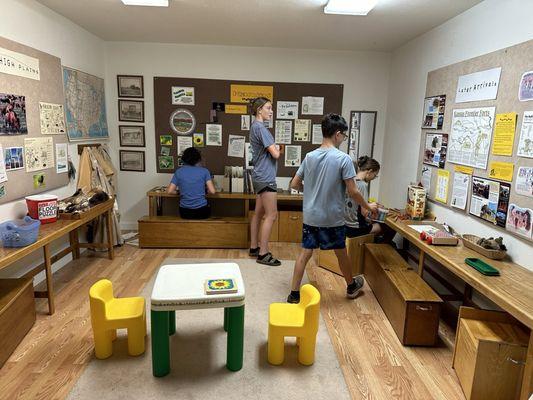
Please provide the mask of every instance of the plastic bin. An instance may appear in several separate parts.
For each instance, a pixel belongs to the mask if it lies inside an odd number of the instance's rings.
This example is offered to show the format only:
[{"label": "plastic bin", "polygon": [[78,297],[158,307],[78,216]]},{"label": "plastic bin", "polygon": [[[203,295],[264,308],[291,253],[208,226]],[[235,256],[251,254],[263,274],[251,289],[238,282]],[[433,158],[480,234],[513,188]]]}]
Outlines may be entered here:
[{"label": "plastic bin", "polygon": [[30,217],[26,216],[24,219],[7,221],[0,224],[0,238],[4,247],[23,247],[34,243],[37,239],[41,222]]}]

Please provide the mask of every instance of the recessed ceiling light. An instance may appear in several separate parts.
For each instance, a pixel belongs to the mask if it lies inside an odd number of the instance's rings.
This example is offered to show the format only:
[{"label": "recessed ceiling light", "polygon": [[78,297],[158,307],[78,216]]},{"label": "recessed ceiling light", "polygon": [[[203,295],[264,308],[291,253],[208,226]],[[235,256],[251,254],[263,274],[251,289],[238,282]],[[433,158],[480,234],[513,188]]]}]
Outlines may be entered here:
[{"label": "recessed ceiling light", "polygon": [[324,8],[324,13],[329,14],[356,15],[367,15],[376,5],[378,0],[329,0],[327,4]]},{"label": "recessed ceiling light", "polygon": [[169,4],[169,0],[121,0],[125,5],[138,6],[151,6],[164,7],[168,7]]}]

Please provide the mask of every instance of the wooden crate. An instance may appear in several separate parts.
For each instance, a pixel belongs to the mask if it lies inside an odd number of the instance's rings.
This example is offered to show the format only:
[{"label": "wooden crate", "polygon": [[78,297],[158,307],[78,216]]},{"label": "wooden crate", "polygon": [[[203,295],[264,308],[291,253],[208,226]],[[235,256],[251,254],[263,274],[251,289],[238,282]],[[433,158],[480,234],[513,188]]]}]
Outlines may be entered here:
[{"label": "wooden crate", "polygon": [[213,217],[203,220],[188,220],[172,216],[155,216],[151,217],[145,216],[138,221],[139,235],[139,244],[141,248],[248,248],[248,232],[249,228],[248,219],[243,217]]},{"label": "wooden crate", "polygon": [[461,307],[454,351],[453,365],[467,400],[508,400],[519,399],[525,359],[526,359],[529,335],[508,313],[482,310],[466,307]]},{"label": "wooden crate", "polygon": [[22,278],[18,279],[0,279],[0,368],[4,364],[33,325],[36,319],[35,304],[33,292],[33,282],[32,278]]},{"label": "wooden crate", "polygon": [[411,345],[432,346],[436,344],[438,339],[438,330],[440,311],[442,300],[416,272],[412,270],[406,262],[389,244],[366,244],[364,254],[364,271],[366,280],[390,322],[395,332],[403,345]]},{"label": "wooden crate", "polygon": [[281,242],[286,242],[301,243],[302,239],[303,217],[303,213],[300,211],[279,211],[279,217],[278,240]]},{"label": "wooden crate", "polygon": [[[346,239],[346,247],[352,266],[352,276],[360,275],[363,271],[363,258],[364,244],[374,242],[374,235],[370,234]],[[337,258],[333,250],[318,250],[318,265],[337,274],[342,275]]]}]

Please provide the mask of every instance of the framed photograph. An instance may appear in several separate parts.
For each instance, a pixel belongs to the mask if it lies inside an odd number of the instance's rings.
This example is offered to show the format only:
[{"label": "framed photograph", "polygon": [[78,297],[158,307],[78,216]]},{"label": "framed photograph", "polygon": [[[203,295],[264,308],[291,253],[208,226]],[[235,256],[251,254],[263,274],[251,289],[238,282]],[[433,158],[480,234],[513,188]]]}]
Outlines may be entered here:
[{"label": "framed photograph", "polygon": [[144,101],[134,100],[124,100],[118,99],[119,121],[126,122],[144,122]]},{"label": "framed photograph", "polygon": [[144,98],[143,76],[129,75],[117,75],[118,97],[135,98]]},{"label": "framed photograph", "polygon": [[187,136],[192,135],[196,126],[196,120],[192,112],[186,109],[178,109],[171,113],[170,120],[170,128],[178,135],[183,136]]},{"label": "framed photograph", "polygon": [[144,126],[123,125],[119,125],[120,147],[145,147],[145,135]]},{"label": "framed photograph", "polygon": [[142,151],[120,150],[120,171],[128,171],[145,172],[145,153],[146,152]]}]

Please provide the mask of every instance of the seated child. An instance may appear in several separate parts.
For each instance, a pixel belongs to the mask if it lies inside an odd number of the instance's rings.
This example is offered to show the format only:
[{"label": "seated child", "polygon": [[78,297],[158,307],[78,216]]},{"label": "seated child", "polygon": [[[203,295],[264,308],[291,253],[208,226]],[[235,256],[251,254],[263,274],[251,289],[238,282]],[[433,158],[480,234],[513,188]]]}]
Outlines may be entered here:
[{"label": "seated child", "polygon": [[201,159],[201,153],[195,148],[191,147],[186,149],[183,153],[182,158],[184,165],[176,170],[167,189],[167,193],[176,193],[178,187],[180,194],[180,203],[179,212],[181,217],[185,219],[206,219],[210,217],[210,208],[206,199],[206,188],[209,194],[213,194],[216,192],[209,170],[200,165]]},{"label": "seated child", "polygon": [[[377,242],[391,243],[395,235],[395,231],[383,223],[372,222],[367,215],[363,215],[360,205],[356,204],[351,197],[347,193],[345,197],[345,224],[347,237],[355,237],[370,234],[374,234],[379,237]],[[357,189],[368,203],[369,194],[368,183],[377,177],[380,169],[380,165],[378,161],[367,156],[361,156],[357,161],[357,173],[355,178]]]}]

